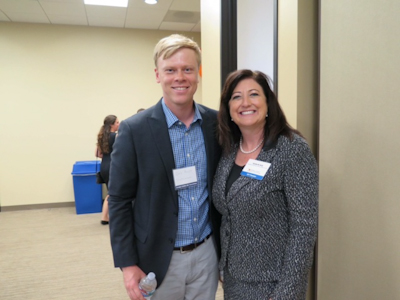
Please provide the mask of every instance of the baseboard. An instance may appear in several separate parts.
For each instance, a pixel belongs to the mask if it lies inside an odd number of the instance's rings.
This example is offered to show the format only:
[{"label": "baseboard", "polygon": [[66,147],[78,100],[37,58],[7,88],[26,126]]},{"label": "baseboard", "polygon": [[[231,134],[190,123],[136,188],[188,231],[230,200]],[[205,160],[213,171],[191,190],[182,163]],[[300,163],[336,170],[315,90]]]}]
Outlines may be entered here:
[{"label": "baseboard", "polygon": [[0,212],[18,211],[23,210],[24,210],[47,209],[52,208],[75,207],[75,202],[63,202],[61,203],[50,203],[38,204],[24,205],[6,206],[4,207],[0,206]]}]

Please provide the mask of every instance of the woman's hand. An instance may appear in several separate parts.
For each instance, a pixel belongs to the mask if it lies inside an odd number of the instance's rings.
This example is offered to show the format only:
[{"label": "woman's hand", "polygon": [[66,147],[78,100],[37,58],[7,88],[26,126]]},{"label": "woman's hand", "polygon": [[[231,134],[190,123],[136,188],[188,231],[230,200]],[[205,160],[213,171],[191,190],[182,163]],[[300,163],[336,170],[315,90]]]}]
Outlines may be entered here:
[{"label": "woman's hand", "polygon": [[95,157],[102,158],[103,156],[103,155],[99,148],[96,147],[95,153]]}]

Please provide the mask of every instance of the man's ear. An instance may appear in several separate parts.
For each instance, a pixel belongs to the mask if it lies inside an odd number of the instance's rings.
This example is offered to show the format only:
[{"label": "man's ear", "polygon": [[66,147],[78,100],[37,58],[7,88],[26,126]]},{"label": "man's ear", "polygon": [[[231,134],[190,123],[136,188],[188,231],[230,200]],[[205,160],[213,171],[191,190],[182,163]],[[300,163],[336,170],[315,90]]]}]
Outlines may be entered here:
[{"label": "man's ear", "polygon": [[159,83],[160,83],[159,73],[158,68],[156,68],[154,69],[156,77],[156,82]]}]

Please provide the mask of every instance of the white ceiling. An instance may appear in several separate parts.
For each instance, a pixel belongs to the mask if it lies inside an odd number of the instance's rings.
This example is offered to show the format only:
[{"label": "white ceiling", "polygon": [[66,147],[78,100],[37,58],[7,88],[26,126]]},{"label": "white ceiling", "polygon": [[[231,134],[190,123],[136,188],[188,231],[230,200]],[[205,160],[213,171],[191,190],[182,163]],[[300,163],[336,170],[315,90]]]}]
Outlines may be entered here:
[{"label": "white ceiling", "polygon": [[93,26],[108,27],[179,31],[189,31],[200,32],[200,0],[159,0],[157,4],[151,5],[144,3],[144,0],[129,0],[128,8],[102,6],[84,5],[84,0],[0,0],[0,22],[15,22],[36,23]]}]

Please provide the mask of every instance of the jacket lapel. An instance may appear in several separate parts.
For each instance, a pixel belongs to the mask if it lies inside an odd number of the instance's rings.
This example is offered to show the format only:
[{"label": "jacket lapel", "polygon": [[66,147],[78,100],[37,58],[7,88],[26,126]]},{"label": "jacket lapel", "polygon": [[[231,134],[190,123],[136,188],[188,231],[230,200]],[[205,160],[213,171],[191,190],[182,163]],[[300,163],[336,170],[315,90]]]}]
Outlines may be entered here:
[{"label": "jacket lapel", "polygon": [[206,155],[207,161],[207,185],[210,196],[211,194],[212,184],[212,180],[214,176],[213,171],[215,166],[218,162],[214,162],[215,156],[214,150],[215,132],[215,120],[211,118],[209,114],[204,110],[205,109],[198,104],[198,108],[203,120],[202,125],[203,139],[204,137]]},{"label": "jacket lapel", "polygon": [[[167,125],[162,107],[161,100],[155,105],[153,113],[148,120],[149,125],[152,139],[158,151],[160,156],[163,163],[164,168],[167,174],[170,187],[175,199],[174,204],[178,207],[178,197],[177,193],[175,189],[174,181],[172,171],[175,167],[175,163],[171,144]],[[161,170],[158,171],[161,172]]]}]

